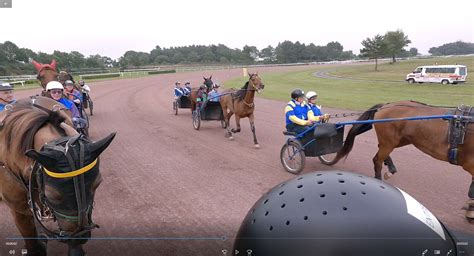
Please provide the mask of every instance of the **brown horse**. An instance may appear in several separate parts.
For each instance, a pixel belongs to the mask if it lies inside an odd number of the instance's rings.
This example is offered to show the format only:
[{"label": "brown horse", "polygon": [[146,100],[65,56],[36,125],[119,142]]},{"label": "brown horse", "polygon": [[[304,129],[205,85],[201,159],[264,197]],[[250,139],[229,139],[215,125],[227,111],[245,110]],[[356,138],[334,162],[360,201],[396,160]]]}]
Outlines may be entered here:
[{"label": "brown horse", "polygon": [[[249,118],[252,134],[253,132],[254,143],[255,147],[259,149],[259,146],[256,135],[255,131],[254,118],[254,111],[255,109],[254,98],[256,90],[259,94],[264,88],[264,85],[261,79],[258,75],[258,73],[253,74],[249,74],[249,80],[245,84],[240,90],[234,89],[229,90],[222,92],[222,96],[220,98],[220,102],[222,109],[227,129],[227,136],[232,140],[232,133],[240,132],[241,129],[240,124],[240,118]],[[235,114],[235,118],[237,129],[230,129],[230,119],[233,114]]]},{"label": "brown horse", "polygon": [[[192,88],[191,92],[190,93],[189,98],[191,102],[191,112],[192,112],[196,109],[197,101],[197,92],[199,88]],[[212,88],[214,84],[212,80],[212,74],[209,78],[203,77],[204,80],[203,85],[205,85],[207,89],[207,92],[209,92]]]},{"label": "brown horse", "polygon": [[[99,170],[98,156],[105,150],[114,138],[115,132],[100,141],[93,142],[79,135],[72,127],[66,124],[71,122],[69,115],[63,111],[65,107],[50,98],[39,97],[35,100],[27,99],[19,100],[13,108],[6,110],[7,114],[2,121],[2,127],[0,131],[0,195],[9,208],[19,231],[24,238],[28,255],[47,255],[44,241],[37,238],[45,236],[51,239],[57,239],[68,244],[69,250],[69,255],[83,255],[82,246],[90,236],[92,229],[96,227],[92,220],[92,209],[95,191],[101,181],[101,176]],[[53,231],[42,224],[45,218],[56,221],[59,227],[59,231]]]},{"label": "brown horse", "polygon": [[[384,175],[386,179],[396,172],[396,169],[389,154],[396,148],[412,144],[421,151],[439,160],[453,162],[453,159],[449,159],[450,144],[448,141],[448,121],[441,119],[432,119],[430,120],[402,121],[379,123],[373,124],[377,136],[379,150],[373,158],[375,177],[381,180],[381,172],[383,163],[387,164],[390,172]],[[408,117],[441,115],[445,114],[446,110],[441,108],[436,107],[413,101],[402,101],[392,103],[375,105],[361,115],[358,121],[365,120],[371,120],[393,118],[404,118]],[[466,123],[464,143],[458,145],[458,152],[457,157],[454,162],[459,165],[473,177],[468,194],[469,198],[466,216],[469,220],[474,218],[474,127]],[[355,124],[350,130],[347,136],[343,147],[337,154],[335,158],[330,164],[335,164],[342,158],[348,155],[352,149],[354,142],[356,136],[371,129],[372,124]]]},{"label": "brown horse", "polygon": [[56,67],[57,63],[55,59],[54,61],[54,58],[50,64],[42,64],[37,62],[33,60],[32,63],[37,71],[38,73],[37,78],[40,82],[41,87],[42,86],[44,92],[48,82],[53,81],[58,81],[58,75]]}]

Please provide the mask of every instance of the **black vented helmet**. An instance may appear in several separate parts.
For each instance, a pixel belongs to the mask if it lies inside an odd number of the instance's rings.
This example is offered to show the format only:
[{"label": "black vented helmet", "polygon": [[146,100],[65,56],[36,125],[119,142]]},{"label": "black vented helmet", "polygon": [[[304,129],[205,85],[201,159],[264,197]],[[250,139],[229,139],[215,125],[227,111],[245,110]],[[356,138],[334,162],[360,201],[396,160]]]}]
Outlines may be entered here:
[{"label": "black vented helmet", "polygon": [[300,97],[304,97],[304,91],[300,89],[296,89],[291,92],[291,97],[292,99],[296,99]]},{"label": "black vented helmet", "polygon": [[440,250],[444,255],[452,249],[451,255],[456,255],[455,243],[448,231],[427,209],[406,193],[395,187],[376,179],[350,172],[336,171],[325,171],[306,174],[283,183],[275,187],[257,201],[245,218],[238,232],[232,252],[252,250],[252,255],[309,255],[313,256],[322,255],[340,256],[344,255],[383,255],[387,256],[412,255],[420,255],[425,250]]}]

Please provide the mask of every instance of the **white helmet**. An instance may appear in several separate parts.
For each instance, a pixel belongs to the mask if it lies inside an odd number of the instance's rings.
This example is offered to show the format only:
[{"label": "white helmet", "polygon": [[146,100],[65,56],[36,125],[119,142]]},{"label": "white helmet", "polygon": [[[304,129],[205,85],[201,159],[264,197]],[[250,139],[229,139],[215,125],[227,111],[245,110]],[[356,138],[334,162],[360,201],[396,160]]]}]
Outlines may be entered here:
[{"label": "white helmet", "polygon": [[317,93],[313,91],[309,91],[306,95],[306,98],[309,99],[313,97],[319,95]]},{"label": "white helmet", "polygon": [[59,89],[63,90],[64,89],[62,84],[60,82],[56,81],[50,81],[46,86],[46,90],[48,91],[54,89]]}]

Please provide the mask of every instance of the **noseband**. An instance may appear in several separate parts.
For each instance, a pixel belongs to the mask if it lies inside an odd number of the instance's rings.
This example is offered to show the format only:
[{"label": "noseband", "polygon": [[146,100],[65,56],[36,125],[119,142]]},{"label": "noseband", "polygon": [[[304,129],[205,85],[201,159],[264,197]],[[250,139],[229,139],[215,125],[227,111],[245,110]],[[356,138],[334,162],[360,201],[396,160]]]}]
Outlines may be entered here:
[{"label": "noseband", "polygon": [[[86,195],[86,186],[84,178],[84,174],[95,167],[98,160],[96,159],[88,165],[84,166],[84,142],[85,138],[82,135],[73,137],[64,137],[49,143],[44,146],[61,152],[66,156],[69,166],[72,171],[65,173],[61,173],[46,169],[36,162],[31,173],[29,183],[29,200],[30,208],[33,214],[36,226],[46,235],[48,239],[55,239],[65,243],[72,238],[80,238],[88,232],[100,226],[92,222],[93,199],[87,204]],[[68,215],[58,209],[51,206],[46,197],[45,190],[44,175],[57,179],[72,178],[74,185],[74,189],[77,205],[77,215]],[[58,226],[58,230],[49,230],[43,223],[43,221],[51,220],[55,221],[59,218],[72,222],[76,222],[79,224],[74,232],[68,232],[63,230]],[[78,148],[79,152],[79,162],[77,166],[71,151],[74,148]],[[36,205],[35,198],[39,198],[40,207]],[[86,215],[88,216],[88,223],[84,223]]]}]

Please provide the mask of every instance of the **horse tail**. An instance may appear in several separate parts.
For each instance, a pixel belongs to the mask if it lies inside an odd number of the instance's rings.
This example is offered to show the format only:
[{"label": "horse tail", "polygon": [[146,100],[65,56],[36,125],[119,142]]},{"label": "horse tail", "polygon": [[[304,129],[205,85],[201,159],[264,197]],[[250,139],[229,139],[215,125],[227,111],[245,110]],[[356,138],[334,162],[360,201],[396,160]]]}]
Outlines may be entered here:
[{"label": "horse tail", "polygon": [[[354,144],[355,138],[358,135],[366,132],[372,129],[372,123],[367,124],[354,124],[349,131],[344,143],[343,147],[337,153],[336,157],[332,161],[327,164],[329,165],[333,165],[337,163],[341,158],[348,156],[352,149]],[[372,107],[363,113],[356,121],[373,120],[375,114],[378,110],[381,107],[386,104],[377,104]]]}]

